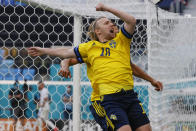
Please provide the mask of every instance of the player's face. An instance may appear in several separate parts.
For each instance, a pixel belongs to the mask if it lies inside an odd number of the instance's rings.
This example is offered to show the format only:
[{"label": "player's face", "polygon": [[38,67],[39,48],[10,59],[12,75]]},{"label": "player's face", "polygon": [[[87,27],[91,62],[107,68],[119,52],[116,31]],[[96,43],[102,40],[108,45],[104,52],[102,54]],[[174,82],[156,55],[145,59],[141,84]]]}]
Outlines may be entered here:
[{"label": "player's face", "polygon": [[114,34],[113,32],[114,38],[116,35],[119,31],[118,27],[113,23]]},{"label": "player's face", "polygon": [[109,40],[114,38],[114,30],[113,25],[115,25],[111,22],[112,21],[107,18],[102,18],[96,22],[96,24],[97,28],[96,26],[98,36],[104,37],[104,38]]},{"label": "player's face", "polygon": [[113,26],[114,30],[114,32],[116,35],[119,31],[118,27],[115,25]]}]

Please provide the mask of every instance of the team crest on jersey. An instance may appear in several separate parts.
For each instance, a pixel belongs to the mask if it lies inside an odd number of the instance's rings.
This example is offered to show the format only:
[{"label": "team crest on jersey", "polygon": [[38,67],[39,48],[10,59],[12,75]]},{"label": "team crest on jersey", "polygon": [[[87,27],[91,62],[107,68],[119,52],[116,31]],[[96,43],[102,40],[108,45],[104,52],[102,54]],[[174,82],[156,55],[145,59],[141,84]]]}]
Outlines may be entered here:
[{"label": "team crest on jersey", "polygon": [[110,116],[111,121],[112,120],[117,120],[117,119],[116,115],[112,114]]},{"label": "team crest on jersey", "polygon": [[95,46],[97,44],[93,43],[92,46]]},{"label": "team crest on jersey", "polygon": [[111,48],[116,48],[116,42],[113,40],[111,40],[111,42],[109,44]]}]

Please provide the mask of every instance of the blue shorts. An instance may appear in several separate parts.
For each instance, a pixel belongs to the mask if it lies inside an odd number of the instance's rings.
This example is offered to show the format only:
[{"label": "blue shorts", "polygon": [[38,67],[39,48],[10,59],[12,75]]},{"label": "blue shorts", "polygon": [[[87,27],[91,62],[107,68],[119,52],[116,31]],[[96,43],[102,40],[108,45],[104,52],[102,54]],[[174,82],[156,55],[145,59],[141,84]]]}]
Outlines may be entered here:
[{"label": "blue shorts", "polygon": [[111,121],[106,115],[106,113],[103,107],[101,107],[100,102],[101,101],[93,101],[93,102],[90,106],[90,110],[95,120],[101,127],[103,131],[112,131],[114,130],[114,126]]},{"label": "blue shorts", "polygon": [[105,108],[104,109],[106,112],[106,114],[113,124],[115,129],[113,130],[116,130],[125,125],[130,125],[133,131],[134,131],[139,127],[149,123],[150,122],[143,108],[141,103],[138,98],[136,93],[132,90],[126,91],[123,90],[120,92],[112,94],[104,95],[101,102],[101,106]]}]

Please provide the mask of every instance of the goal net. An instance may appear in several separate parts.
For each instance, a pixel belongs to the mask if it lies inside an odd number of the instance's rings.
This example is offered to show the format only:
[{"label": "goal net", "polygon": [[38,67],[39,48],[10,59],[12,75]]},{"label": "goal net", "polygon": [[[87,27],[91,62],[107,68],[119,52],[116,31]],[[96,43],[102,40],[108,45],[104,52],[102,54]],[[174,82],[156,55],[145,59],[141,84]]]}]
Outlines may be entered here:
[{"label": "goal net", "polygon": [[[23,86],[24,80],[27,79],[27,83],[31,88],[26,89],[27,101],[24,109],[25,113],[25,123],[23,128],[26,130],[45,130],[47,126],[43,124],[43,128],[38,127],[37,118],[36,98],[38,91],[37,84],[39,80],[44,80],[45,85],[49,92],[51,101],[50,104],[49,119],[60,129],[64,131],[75,131],[79,130],[84,131],[100,131],[101,129],[94,120],[89,109],[92,88],[86,74],[86,68],[85,64],[71,68],[72,75],[72,79],[64,79],[58,75],[61,59],[57,57],[41,56],[43,57],[32,57],[28,56],[26,49],[33,46],[52,48],[64,46],[75,46],[80,43],[88,41],[87,30],[91,21],[100,16],[105,16],[110,18],[117,23],[118,27],[122,26],[122,21],[109,13],[100,12],[96,12],[94,7],[100,2],[131,14],[136,17],[137,22],[130,52],[132,61],[158,80],[163,81],[165,89],[162,93],[156,93],[150,85],[141,79],[135,78],[135,85],[134,89],[138,92],[141,102],[151,121],[153,129],[159,131],[164,129],[179,130],[173,127],[181,129],[185,126],[190,127],[194,127],[195,122],[193,117],[195,107],[193,102],[195,99],[194,90],[190,90],[195,87],[194,83],[195,79],[195,52],[194,35],[195,18],[187,18],[181,17],[175,14],[168,13],[158,9],[148,1],[138,0],[114,0],[54,0],[23,0],[14,2],[10,1],[0,6],[0,54],[0,130],[6,130],[13,129],[13,108],[10,103],[9,92],[13,85],[15,80],[19,80],[19,88],[25,94]],[[73,89],[73,108],[72,112],[66,112],[70,116],[74,118],[66,118],[64,111],[65,104],[62,99],[67,90],[67,85],[72,85]],[[21,124],[19,121],[16,128],[21,129]],[[184,116],[187,116],[185,120],[177,119]],[[179,103],[182,101],[188,101],[185,105]],[[181,109],[186,105],[186,109]]]},{"label": "goal net", "polygon": [[196,130],[195,103],[196,89],[195,91],[196,83],[196,55],[195,51],[196,47],[195,36],[196,18],[190,17],[179,16],[176,14],[171,13],[158,9],[153,5],[149,3],[149,7],[148,5],[150,15],[148,15],[148,27],[147,25],[148,33],[148,71],[150,75],[158,80],[162,81],[164,85],[164,90],[161,92],[157,92],[153,90],[153,87],[149,87],[149,114],[153,130],[158,131],[186,131],[184,130],[194,131]]}]

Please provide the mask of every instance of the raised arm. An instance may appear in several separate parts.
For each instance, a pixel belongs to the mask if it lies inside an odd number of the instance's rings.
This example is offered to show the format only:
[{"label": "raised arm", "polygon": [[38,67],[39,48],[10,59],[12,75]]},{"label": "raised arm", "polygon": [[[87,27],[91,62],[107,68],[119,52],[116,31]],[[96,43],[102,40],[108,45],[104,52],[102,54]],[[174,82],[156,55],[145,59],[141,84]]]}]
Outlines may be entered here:
[{"label": "raised arm", "polygon": [[44,48],[36,47],[32,47],[28,49],[28,54],[32,56],[37,56],[46,55],[55,56],[63,58],[75,58],[76,56],[74,52],[74,49],[72,48]]},{"label": "raised arm", "polygon": [[152,84],[155,88],[155,90],[160,91],[163,89],[163,86],[161,82],[154,79],[142,70],[140,67],[136,65],[131,62],[131,65],[134,77],[135,76],[141,78],[151,83],[151,86]]},{"label": "raised arm", "polygon": [[96,6],[96,10],[99,11],[106,11],[111,13],[118,17],[125,22],[124,27],[127,32],[131,34],[135,33],[134,32],[135,27],[136,23],[136,19],[132,16],[127,13],[124,12],[113,8],[107,6],[101,3],[100,3]]}]

